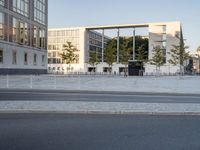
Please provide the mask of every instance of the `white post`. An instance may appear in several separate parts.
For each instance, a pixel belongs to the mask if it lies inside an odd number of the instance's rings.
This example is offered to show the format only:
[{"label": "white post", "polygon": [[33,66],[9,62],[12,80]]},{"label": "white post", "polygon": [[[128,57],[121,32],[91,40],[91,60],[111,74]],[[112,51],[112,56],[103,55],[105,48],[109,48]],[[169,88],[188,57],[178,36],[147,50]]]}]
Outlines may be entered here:
[{"label": "white post", "polygon": [[79,74],[78,78],[79,90],[81,90],[81,85],[80,76]]},{"label": "white post", "polygon": [[54,89],[57,89],[57,86],[56,75],[54,75]]},{"label": "white post", "polygon": [[133,60],[135,60],[135,28],[133,28]]},{"label": "white post", "polygon": [[32,74],[30,77],[30,88],[32,89],[33,88],[32,83]]},{"label": "white post", "polygon": [[117,36],[117,63],[119,63],[119,50],[120,40],[119,38],[120,34],[119,36],[120,32],[118,27]]},{"label": "white post", "polygon": [[7,73],[6,83],[6,87],[9,88],[9,75]]},{"label": "white post", "polygon": [[102,64],[104,61],[104,28],[102,31]]}]

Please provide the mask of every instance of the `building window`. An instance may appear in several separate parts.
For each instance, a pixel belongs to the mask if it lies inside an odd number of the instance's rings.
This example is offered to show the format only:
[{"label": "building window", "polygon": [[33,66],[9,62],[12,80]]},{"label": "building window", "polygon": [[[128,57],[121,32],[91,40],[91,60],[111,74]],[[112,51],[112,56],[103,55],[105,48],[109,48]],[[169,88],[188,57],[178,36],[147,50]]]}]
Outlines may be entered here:
[{"label": "building window", "polygon": [[15,42],[21,44],[28,45],[28,24],[24,22],[23,22],[20,20],[13,17],[13,42]]},{"label": "building window", "polygon": [[37,21],[37,22],[45,25],[46,23],[46,4],[45,6],[46,0],[34,0],[34,20]]},{"label": "building window", "polygon": [[27,17],[29,16],[29,0],[13,0],[13,11],[14,11],[23,15]]},{"label": "building window", "polygon": [[42,64],[44,67],[45,63],[45,55],[42,55]]},{"label": "building window", "polygon": [[0,5],[4,6],[4,0],[0,0]]},{"label": "building window", "polygon": [[45,30],[38,27],[34,26],[34,32],[33,45],[34,47],[46,49],[47,45],[46,47],[46,35]]},{"label": "building window", "polygon": [[166,33],[167,31],[167,26],[165,25],[162,26],[163,33]]},{"label": "building window", "polygon": [[1,13],[0,11],[0,39],[4,39],[4,27],[3,29],[4,25],[4,13]]},{"label": "building window", "polygon": [[17,52],[15,51],[13,51],[12,56],[12,64],[15,64],[13,65],[17,64]]},{"label": "building window", "polygon": [[37,65],[37,54],[34,54],[33,63],[35,65]]},{"label": "building window", "polygon": [[28,65],[28,53],[26,51],[24,54],[24,65]]},{"label": "building window", "polygon": [[3,62],[3,50],[0,50],[0,64],[4,63]]}]

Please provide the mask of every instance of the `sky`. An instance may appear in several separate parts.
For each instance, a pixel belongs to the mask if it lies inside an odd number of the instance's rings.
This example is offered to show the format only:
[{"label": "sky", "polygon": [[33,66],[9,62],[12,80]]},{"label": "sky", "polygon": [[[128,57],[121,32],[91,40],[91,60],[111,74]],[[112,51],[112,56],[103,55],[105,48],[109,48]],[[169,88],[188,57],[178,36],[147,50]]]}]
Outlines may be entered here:
[{"label": "sky", "polygon": [[189,50],[193,53],[195,52],[198,46],[200,46],[200,10],[199,8],[200,4],[200,0],[165,0],[167,1],[159,0],[49,0],[49,28],[66,27],[72,27],[100,25],[123,24],[136,24],[152,22],[181,21],[183,29],[184,37],[186,40],[186,45],[190,46]]}]

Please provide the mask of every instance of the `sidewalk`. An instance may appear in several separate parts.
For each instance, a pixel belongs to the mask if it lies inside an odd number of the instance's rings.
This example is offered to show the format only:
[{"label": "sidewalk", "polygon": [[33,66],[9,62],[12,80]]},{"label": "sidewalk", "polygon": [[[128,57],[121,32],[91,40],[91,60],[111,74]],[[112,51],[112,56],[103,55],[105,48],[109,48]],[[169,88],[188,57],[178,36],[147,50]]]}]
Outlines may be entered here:
[{"label": "sidewalk", "polygon": [[112,102],[83,102],[55,101],[20,101],[1,101],[0,104],[0,113],[60,113],[81,114],[138,114],[159,115],[200,115],[200,104],[194,104],[162,103],[134,103]]},{"label": "sidewalk", "polygon": [[77,77],[57,76],[10,76],[8,77],[4,76],[0,76],[0,89],[24,89],[47,90],[52,90],[56,89],[57,90],[74,91],[78,90],[79,91],[105,91],[124,92],[128,92],[161,93],[172,93],[177,94],[175,93],[186,94],[200,94],[200,76],[195,76],[173,77],[130,77],[126,78],[122,77],[93,77],[89,76],[83,77],[75,76]]}]

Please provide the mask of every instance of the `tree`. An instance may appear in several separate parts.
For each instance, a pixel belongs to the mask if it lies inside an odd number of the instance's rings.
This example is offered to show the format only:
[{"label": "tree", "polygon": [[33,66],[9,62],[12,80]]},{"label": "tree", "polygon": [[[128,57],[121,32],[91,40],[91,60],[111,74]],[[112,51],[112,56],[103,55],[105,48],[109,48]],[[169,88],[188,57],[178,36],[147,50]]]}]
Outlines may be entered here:
[{"label": "tree", "polygon": [[105,61],[109,66],[111,69],[109,69],[110,75],[112,71],[112,69],[113,63],[116,62],[116,50],[114,42],[114,40],[113,40],[109,41],[109,42],[105,49]]},{"label": "tree", "polygon": [[94,67],[98,65],[99,63],[100,62],[98,57],[98,53],[94,51],[90,51],[89,54],[90,55],[89,62],[88,62],[90,65]]},{"label": "tree", "polygon": [[138,53],[136,53],[136,59],[138,62],[138,64],[136,65],[140,66],[140,69],[143,70],[144,62],[145,64],[148,60],[147,55],[147,51],[145,50],[145,46],[143,43],[138,49]]},{"label": "tree", "polygon": [[125,38],[123,38],[123,43],[120,49],[121,50],[120,53],[120,62],[125,65],[124,74],[125,77],[129,76],[128,75],[128,68],[127,70],[128,66],[128,62],[131,58],[132,47],[131,49],[129,46],[129,41]]},{"label": "tree", "polygon": [[196,51],[197,52],[197,56],[199,60],[199,65],[198,72],[200,75],[200,46],[199,46]]},{"label": "tree", "polygon": [[150,63],[151,65],[155,65],[156,67],[156,72],[157,72],[159,68],[160,71],[160,65],[161,67],[164,63],[164,59],[163,52],[160,46],[156,46],[156,48],[155,46],[153,50],[152,53],[153,51],[153,56],[151,60],[150,59]]},{"label": "tree", "polygon": [[69,65],[69,70],[71,70],[71,66],[70,65],[79,59],[77,54],[75,53],[79,51],[78,49],[73,46],[71,42],[65,42],[67,43],[63,45],[63,53],[61,55],[63,63],[65,63]]},{"label": "tree", "polygon": [[179,45],[172,45],[173,47],[168,54],[172,55],[171,56],[171,59],[168,60],[169,63],[173,65],[180,65],[180,73],[183,74],[184,72],[183,68],[184,66],[184,62],[190,58],[189,52],[185,51],[190,47],[186,46],[185,47],[185,43],[183,37],[182,31],[181,29],[180,37],[177,36],[177,37],[179,40]]}]

